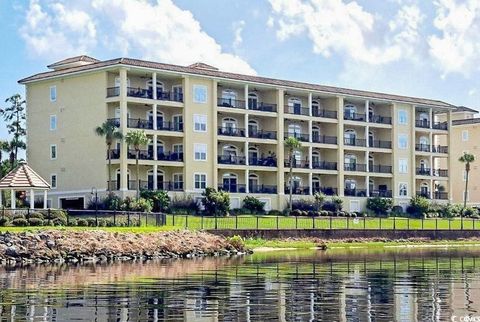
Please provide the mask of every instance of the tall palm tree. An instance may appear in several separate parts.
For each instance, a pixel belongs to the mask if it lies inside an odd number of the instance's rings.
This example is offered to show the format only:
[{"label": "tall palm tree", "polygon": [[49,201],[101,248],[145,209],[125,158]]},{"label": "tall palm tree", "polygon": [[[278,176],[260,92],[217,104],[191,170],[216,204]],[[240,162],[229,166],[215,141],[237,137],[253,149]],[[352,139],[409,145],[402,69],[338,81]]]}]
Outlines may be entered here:
[{"label": "tall palm tree", "polygon": [[135,157],[136,155],[136,168],[137,188],[137,192],[136,196],[138,200],[139,196],[140,187],[139,172],[139,164],[138,162],[139,158],[140,146],[148,144],[149,140],[144,130],[137,130],[136,131],[132,131],[128,133],[125,137],[126,142],[129,146],[133,146],[133,147],[136,152]]},{"label": "tall palm tree", "polygon": [[290,210],[291,212],[293,208],[292,205],[293,183],[293,172],[294,154],[301,146],[302,145],[300,141],[294,137],[289,137],[284,141],[284,145],[288,152],[289,168],[289,204]]},{"label": "tall palm tree", "polygon": [[475,156],[472,154],[471,154],[464,152],[464,153],[459,159],[459,161],[465,164],[465,170],[466,174],[465,183],[464,202],[463,208],[465,209],[466,207],[467,198],[468,184],[469,180],[470,164],[471,163],[475,161]]},{"label": "tall palm tree", "polygon": [[108,189],[109,195],[112,189],[110,184],[111,180],[111,150],[114,140],[121,140],[123,137],[122,133],[118,129],[118,128],[115,124],[115,122],[111,120],[107,120],[107,121],[103,123],[95,129],[95,133],[99,136],[105,137],[105,141],[107,146],[108,170],[108,182],[107,180]]}]

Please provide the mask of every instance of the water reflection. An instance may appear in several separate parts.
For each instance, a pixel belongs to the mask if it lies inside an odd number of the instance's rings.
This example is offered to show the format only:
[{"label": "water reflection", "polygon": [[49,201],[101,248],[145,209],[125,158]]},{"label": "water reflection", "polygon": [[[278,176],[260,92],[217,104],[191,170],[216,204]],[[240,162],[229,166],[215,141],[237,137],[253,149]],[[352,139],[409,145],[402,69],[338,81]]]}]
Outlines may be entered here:
[{"label": "water reflection", "polygon": [[480,280],[479,249],[461,250],[417,250],[373,251],[294,252],[272,253],[226,259],[203,259],[83,266],[45,266],[22,268],[0,268],[0,315],[3,320],[78,321],[325,321],[447,321],[453,316],[480,316]]}]

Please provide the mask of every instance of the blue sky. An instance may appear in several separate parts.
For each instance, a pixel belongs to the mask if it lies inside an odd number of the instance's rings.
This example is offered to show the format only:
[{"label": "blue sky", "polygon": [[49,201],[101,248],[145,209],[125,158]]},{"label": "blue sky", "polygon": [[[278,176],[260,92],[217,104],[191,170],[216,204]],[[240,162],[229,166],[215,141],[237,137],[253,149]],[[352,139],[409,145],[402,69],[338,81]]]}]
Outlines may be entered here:
[{"label": "blue sky", "polygon": [[[438,99],[454,104],[478,108],[480,96],[480,0],[386,0],[382,1],[302,0],[154,0],[103,0],[81,1],[51,0],[0,0],[0,31],[3,47],[0,51],[0,96],[2,100],[17,92],[24,94],[23,88],[16,83],[18,79],[45,70],[47,64],[74,55],[87,54],[100,59],[128,56],[184,65],[201,60],[225,70],[353,88]],[[7,135],[2,121],[0,138]]]}]

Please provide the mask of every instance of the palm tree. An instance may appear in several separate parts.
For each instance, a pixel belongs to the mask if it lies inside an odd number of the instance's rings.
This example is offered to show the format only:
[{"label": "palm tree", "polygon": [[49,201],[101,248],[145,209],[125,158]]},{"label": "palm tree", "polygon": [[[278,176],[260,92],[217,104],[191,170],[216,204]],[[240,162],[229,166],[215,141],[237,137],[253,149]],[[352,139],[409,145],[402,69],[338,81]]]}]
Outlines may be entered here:
[{"label": "palm tree", "polygon": [[95,133],[99,136],[105,137],[105,141],[107,146],[108,170],[108,182],[107,180],[108,189],[109,195],[112,189],[110,184],[111,176],[111,148],[114,140],[121,140],[123,137],[122,133],[118,131],[118,129],[113,120],[108,120],[103,123],[95,129]]},{"label": "palm tree", "polygon": [[137,188],[137,192],[136,196],[138,200],[139,197],[140,186],[139,173],[139,164],[138,162],[139,158],[140,146],[148,144],[149,140],[144,130],[137,130],[135,131],[128,132],[125,138],[127,144],[133,146],[136,152],[135,157],[136,155],[136,168]]},{"label": "palm tree", "polygon": [[459,161],[465,164],[465,172],[466,176],[465,181],[464,203],[463,207],[465,210],[466,206],[467,198],[468,185],[469,179],[470,163],[474,162],[475,160],[475,156],[472,154],[471,154],[464,152],[464,153],[459,159]]},{"label": "palm tree", "polygon": [[292,211],[293,207],[292,208],[293,180],[293,172],[294,154],[301,146],[301,142],[297,139],[293,137],[289,137],[284,141],[284,145],[288,152],[289,168],[290,166],[289,177],[289,203],[290,211]]}]

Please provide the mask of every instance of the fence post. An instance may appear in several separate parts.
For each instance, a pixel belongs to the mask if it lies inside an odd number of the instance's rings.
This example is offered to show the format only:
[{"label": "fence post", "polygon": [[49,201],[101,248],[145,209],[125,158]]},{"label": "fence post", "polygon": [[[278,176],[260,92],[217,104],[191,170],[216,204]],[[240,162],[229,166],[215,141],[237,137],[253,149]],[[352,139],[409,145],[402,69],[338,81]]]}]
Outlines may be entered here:
[{"label": "fence post", "polygon": [[461,216],[461,230],[465,229],[464,228],[464,225],[463,216]]},{"label": "fence post", "polygon": [[48,221],[51,222],[51,210],[52,209],[48,208],[47,213],[48,217]]},{"label": "fence post", "polygon": [[277,214],[276,219],[276,225],[278,231],[279,229],[279,217]]},{"label": "fence post", "polygon": [[113,212],[113,221],[115,227],[116,225],[116,209],[114,209]]},{"label": "fence post", "polygon": [[421,219],[422,227],[421,225],[423,231],[424,229],[424,216],[422,216],[422,221]]},{"label": "fence post", "polygon": [[218,228],[217,214],[215,212],[215,230],[219,229]]},{"label": "fence post", "polygon": [[96,203],[95,214],[95,222],[97,228],[98,226],[98,206]]},{"label": "fence post", "polygon": [[67,222],[67,226],[69,226],[70,223],[69,218],[70,214],[69,216],[69,211],[67,210],[66,212],[65,210]]},{"label": "fence post", "polygon": [[298,228],[298,216],[295,216],[295,226],[297,230]]},{"label": "fence post", "polygon": [[451,218],[448,218],[449,228],[450,231],[451,229]]},{"label": "fence post", "polygon": [[312,216],[312,229],[315,229],[315,218],[316,217]]},{"label": "fence post", "polygon": [[330,230],[332,230],[332,216],[329,217],[329,222]]},{"label": "fence post", "polygon": [[349,229],[349,217],[346,217],[347,225],[347,229]]},{"label": "fence post", "polygon": [[256,228],[258,231],[259,227],[259,218],[260,217],[256,216]]},{"label": "fence post", "polygon": [[127,225],[129,228],[130,224],[130,213],[131,212],[127,211]]},{"label": "fence post", "polygon": [[364,219],[363,222],[363,229],[366,230],[366,223],[367,217],[365,216],[362,218]]},{"label": "fence post", "polygon": [[184,228],[188,229],[188,215],[185,216],[186,220],[186,225],[185,223],[186,227]]},{"label": "fence post", "polygon": [[238,229],[238,215],[235,215],[235,229]]},{"label": "fence post", "polygon": [[436,226],[436,230],[438,230],[438,218],[435,218]]},{"label": "fence post", "polygon": [[383,218],[379,217],[379,228],[381,231],[382,227],[382,219]]},{"label": "fence post", "polygon": [[473,224],[473,230],[475,230],[475,223],[476,219],[474,218],[472,218]]},{"label": "fence post", "polygon": [[138,216],[138,226],[141,226],[141,214],[139,211]]},{"label": "fence post", "polygon": [[172,216],[172,226],[175,226],[175,213],[173,213]]}]

